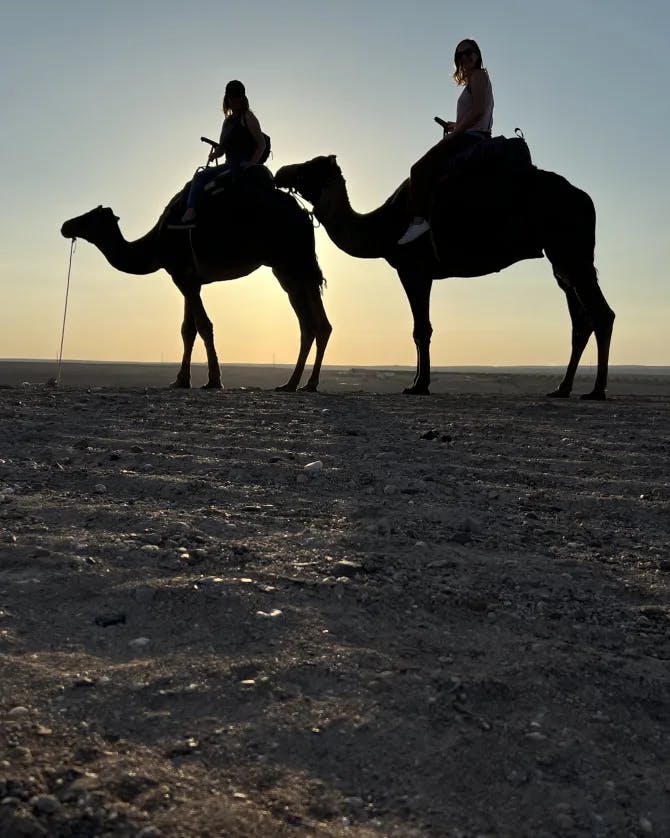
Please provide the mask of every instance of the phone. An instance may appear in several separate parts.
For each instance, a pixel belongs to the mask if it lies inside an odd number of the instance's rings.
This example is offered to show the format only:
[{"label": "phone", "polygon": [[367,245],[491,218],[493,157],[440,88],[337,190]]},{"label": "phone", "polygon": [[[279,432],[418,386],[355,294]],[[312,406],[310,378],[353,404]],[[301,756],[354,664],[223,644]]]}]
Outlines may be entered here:
[{"label": "phone", "polygon": [[434,116],[434,121],[440,125],[443,129],[447,130],[448,124],[447,122],[438,116]]}]

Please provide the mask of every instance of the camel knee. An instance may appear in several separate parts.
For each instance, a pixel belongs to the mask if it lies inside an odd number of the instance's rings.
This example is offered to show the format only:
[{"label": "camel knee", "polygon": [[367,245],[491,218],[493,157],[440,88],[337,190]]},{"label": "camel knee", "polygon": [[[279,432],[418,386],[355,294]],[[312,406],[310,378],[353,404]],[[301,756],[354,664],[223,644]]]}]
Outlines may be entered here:
[{"label": "camel knee", "polygon": [[430,343],[433,331],[431,324],[429,323],[425,326],[416,326],[414,329],[412,334],[415,344]]}]

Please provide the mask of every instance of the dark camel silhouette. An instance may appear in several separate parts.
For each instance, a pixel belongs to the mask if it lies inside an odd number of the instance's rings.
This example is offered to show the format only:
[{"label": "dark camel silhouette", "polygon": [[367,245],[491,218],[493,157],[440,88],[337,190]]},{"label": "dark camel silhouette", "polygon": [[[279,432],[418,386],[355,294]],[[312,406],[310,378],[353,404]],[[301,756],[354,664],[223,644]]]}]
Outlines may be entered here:
[{"label": "dark camel silhouette", "polygon": [[222,385],[212,326],[201,300],[201,285],[247,276],[263,265],[269,266],[287,294],[300,324],[300,347],[295,369],[286,383],[276,390],[296,391],[311,347],[316,339],[316,355],[311,375],[302,390],[316,391],[325,350],[332,330],[321,301],[321,291],[324,279],[316,258],[313,227],[310,218],[293,197],[272,187],[271,174],[262,167],[252,167],[262,172],[246,172],[240,181],[204,203],[195,230],[167,229],[182,216],[187,186],[171,200],[156,224],[145,236],[133,242],[126,241],[119,230],[118,218],[111,209],[100,207],[62,224],[61,234],[68,238],[83,238],[98,247],[112,266],[125,273],[148,274],[164,268],[184,297],[184,316],[182,325],[183,357],[177,377],[171,387],[189,388],[191,357],[196,334],[200,335],[206,347],[208,368],[208,381],[204,388],[220,389]]},{"label": "dark camel silhouette", "polygon": [[572,324],[572,352],[562,383],[548,396],[568,398],[578,365],[591,333],[595,331],[598,353],[597,374],[594,389],[581,398],[605,399],[609,352],[614,316],[599,287],[594,262],[595,230],[595,209],[589,196],[558,175],[531,167],[513,177],[491,174],[491,170],[450,175],[438,188],[432,214],[432,232],[403,247],[396,242],[408,225],[407,181],[379,208],[367,214],[357,214],[350,205],[345,180],[333,154],[281,168],[275,175],[275,185],[297,192],[314,206],[314,212],[335,244],[350,255],[365,258],[385,258],[397,271],[409,301],[414,321],[413,337],[417,352],[417,367],[413,385],[403,392],[428,395],[430,379],[430,342],[432,331],[429,315],[430,295],[433,280],[454,276],[479,276],[500,270],[521,259],[548,257],[559,285],[565,293]]}]

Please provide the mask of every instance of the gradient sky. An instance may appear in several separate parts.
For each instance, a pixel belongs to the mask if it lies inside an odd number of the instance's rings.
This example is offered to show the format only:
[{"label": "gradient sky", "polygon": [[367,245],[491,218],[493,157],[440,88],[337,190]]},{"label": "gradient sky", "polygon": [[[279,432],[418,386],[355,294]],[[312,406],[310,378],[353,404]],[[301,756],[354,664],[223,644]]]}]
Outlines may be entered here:
[{"label": "gradient sky", "polygon": [[[666,0],[495,0],[392,3],[387,0],[248,0],[238,5],[207,0],[0,0],[0,68],[2,220],[0,239],[0,357],[53,358],[58,351],[70,247],[58,232],[62,221],[100,204],[113,207],[128,240],[142,236],[206,155],[199,136],[218,134],[222,92],[228,78],[241,78],[263,127],[273,138],[272,168],[326,153],[337,153],[355,210],[367,211],[382,203],[407,175],[410,164],[441,136],[431,117],[453,118],[458,91],[451,79],[453,47],[465,35],[478,39],[493,81],[496,103],[494,134],[523,129],[538,167],[558,171],[593,197],[598,215],[596,261],[604,293],[617,313],[611,359],[614,364],[670,364],[668,261],[670,81],[666,57],[670,10]],[[568,311],[546,260],[533,260],[486,278],[443,280],[434,284],[432,298],[433,364],[563,364],[570,344]],[[182,298],[165,272],[139,278],[115,272],[93,246],[81,240],[74,257],[64,356],[71,359],[171,361],[180,358]],[[349,365],[414,364],[409,307],[395,273],[383,260],[357,260],[337,250],[320,228],[316,248],[328,284],[324,302],[334,329],[325,362]],[[245,279],[207,286],[203,292],[222,362],[293,363],[298,349],[298,326],[286,298],[267,268]],[[205,360],[200,340],[193,359]],[[596,355],[591,345],[584,360],[592,363]]]}]

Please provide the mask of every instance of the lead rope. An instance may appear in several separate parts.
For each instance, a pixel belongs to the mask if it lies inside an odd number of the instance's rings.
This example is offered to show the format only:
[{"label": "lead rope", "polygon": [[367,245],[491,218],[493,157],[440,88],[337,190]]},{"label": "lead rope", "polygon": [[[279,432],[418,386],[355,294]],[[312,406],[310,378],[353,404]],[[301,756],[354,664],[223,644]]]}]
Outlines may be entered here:
[{"label": "lead rope", "polygon": [[68,304],[70,281],[73,256],[76,248],[76,238],[72,238],[67,279],[65,301],[60,346],[58,360],[58,364],[56,380],[56,386],[60,386],[63,348],[66,320]]},{"label": "lead rope", "polygon": [[300,206],[307,214],[314,229],[319,229],[322,225],[318,218],[316,218],[314,210],[309,210],[305,203],[303,202],[302,198],[295,187],[288,187],[288,193],[292,195]]}]

